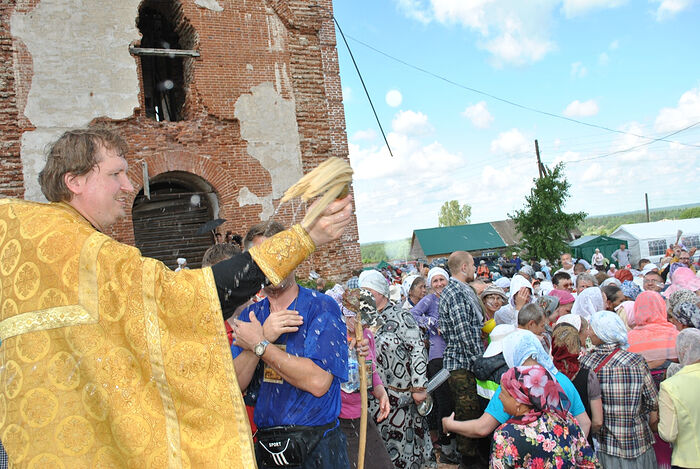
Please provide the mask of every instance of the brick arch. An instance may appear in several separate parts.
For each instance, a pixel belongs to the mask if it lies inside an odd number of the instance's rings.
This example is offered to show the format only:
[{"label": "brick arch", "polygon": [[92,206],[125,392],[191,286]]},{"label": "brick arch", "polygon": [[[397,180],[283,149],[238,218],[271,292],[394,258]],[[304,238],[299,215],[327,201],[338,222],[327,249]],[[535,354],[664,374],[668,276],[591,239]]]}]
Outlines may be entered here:
[{"label": "brick arch", "polygon": [[[187,151],[172,150],[130,161],[128,176],[134,187],[133,191],[128,202],[129,207],[133,205],[134,200],[143,187],[142,161],[146,161],[148,165],[149,178],[172,171],[178,171],[190,173],[200,177],[212,186],[217,197],[219,208],[219,217],[231,220],[234,215],[233,211],[237,204],[239,187],[224,167],[206,158]],[[126,219],[114,226],[109,234],[120,241],[133,245],[135,241],[133,226],[133,222],[130,213]]]},{"label": "brick arch", "polygon": [[[213,187],[218,199],[220,213],[220,217],[226,218],[227,213],[237,200],[239,189],[233,178],[224,167],[208,159],[186,151],[166,151],[156,155],[148,156],[144,158],[148,165],[149,178],[172,171],[187,172],[201,177]],[[143,188],[143,176],[141,164],[130,166],[129,176],[135,188],[131,203],[136,194]]]}]

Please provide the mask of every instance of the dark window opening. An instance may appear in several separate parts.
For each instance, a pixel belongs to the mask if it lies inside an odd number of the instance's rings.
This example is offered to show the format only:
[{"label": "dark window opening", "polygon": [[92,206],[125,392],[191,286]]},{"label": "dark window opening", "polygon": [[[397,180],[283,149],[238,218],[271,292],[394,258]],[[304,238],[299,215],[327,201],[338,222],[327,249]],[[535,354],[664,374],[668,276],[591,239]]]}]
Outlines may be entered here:
[{"label": "dark window opening", "polygon": [[186,258],[190,268],[200,268],[203,254],[214,241],[211,233],[196,235],[197,230],[205,223],[215,218],[218,212],[218,204],[215,194],[205,181],[191,174],[177,172],[158,175],[150,185],[150,199],[146,198],[142,189],[135,199],[132,209],[132,215],[135,239],[135,246],[141,250],[142,255],[160,260],[173,269],[177,266],[176,258],[181,257]]},{"label": "dark window opening", "polygon": [[158,4],[158,2],[146,2],[140,10],[137,26],[142,34],[140,47],[144,49],[151,49],[161,53],[140,54],[142,73],[145,111],[147,116],[158,121],[178,121],[183,119],[183,109],[186,97],[185,68],[183,56],[166,52],[171,49],[179,50],[184,48],[181,40],[173,24],[161,10],[149,6],[150,3]]}]

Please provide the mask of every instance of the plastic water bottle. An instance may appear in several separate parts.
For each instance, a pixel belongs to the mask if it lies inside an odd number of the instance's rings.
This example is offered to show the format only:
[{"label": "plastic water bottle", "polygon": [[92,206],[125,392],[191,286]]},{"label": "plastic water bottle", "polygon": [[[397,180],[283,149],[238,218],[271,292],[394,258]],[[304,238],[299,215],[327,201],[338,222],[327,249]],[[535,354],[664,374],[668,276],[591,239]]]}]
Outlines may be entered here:
[{"label": "plastic water bottle", "polygon": [[360,381],[359,372],[359,364],[357,358],[356,352],[354,348],[348,348],[348,358],[347,362],[348,366],[348,381],[341,384],[341,390],[347,393],[351,393],[355,392],[359,390]]}]

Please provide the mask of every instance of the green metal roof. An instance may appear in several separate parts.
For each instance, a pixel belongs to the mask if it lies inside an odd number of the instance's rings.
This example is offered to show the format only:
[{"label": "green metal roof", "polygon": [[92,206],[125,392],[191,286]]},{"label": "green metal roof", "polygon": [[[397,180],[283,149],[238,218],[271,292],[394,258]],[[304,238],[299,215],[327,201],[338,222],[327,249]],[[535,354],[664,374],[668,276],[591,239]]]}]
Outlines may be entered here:
[{"label": "green metal roof", "polygon": [[448,253],[461,250],[468,251],[506,247],[507,245],[490,223],[473,224],[456,226],[414,230],[414,235],[418,240],[422,249],[426,256]]}]

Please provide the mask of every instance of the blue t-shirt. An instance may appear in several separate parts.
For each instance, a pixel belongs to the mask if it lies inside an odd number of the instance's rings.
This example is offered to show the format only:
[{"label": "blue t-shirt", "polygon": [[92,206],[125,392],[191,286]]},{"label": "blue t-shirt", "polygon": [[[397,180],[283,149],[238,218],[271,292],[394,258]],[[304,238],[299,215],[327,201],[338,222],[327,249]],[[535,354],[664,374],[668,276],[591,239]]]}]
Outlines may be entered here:
[{"label": "blue t-shirt", "polygon": [[[580,397],[572,382],[561,371],[555,375],[555,378],[561,386],[571,403],[569,411],[574,417],[586,411]],[[512,417],[504,411],[503,405],[500,399],[501,386],[498,386],[485,411],[496,419],[499,423],[503,424]]]},{"label": "blue t-shirt", "polygon": [[[283,335],[274,343],[286,345],[286,352],[292,355],[308,358],[321,368],[333,375],[332,383],[326,394],[318,398],[307,392],[293,386],[285,381],[278,383],[262,381],[254,414],[254,423],[261,428],[283,425],[296,425],[313,426],[326,425],[339,417],[341,405],[340,383],[347,380],[347,329],[341,318],[341,312],[336,302],[327,295],[309,290],[300,286],[297,300],[291,304],[289,308],[298,311],[304,322],[297,332]],[[263,324],[270,313],[269,299],[265,299],[246,308],[237,319],[249,322],[249,311],[254,311],[258,320]],[[243,351],[239,346],[231,345],[231,351],[234,359]]]}]

